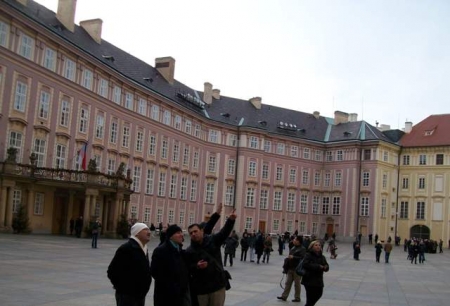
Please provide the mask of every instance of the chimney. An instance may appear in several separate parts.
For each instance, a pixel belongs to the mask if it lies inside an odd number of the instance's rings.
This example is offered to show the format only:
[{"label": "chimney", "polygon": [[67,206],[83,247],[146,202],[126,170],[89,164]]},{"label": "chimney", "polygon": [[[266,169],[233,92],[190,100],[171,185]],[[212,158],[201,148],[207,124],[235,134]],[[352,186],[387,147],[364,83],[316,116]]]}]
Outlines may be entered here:
[{"label": "chimney", "polygon": [[406,122],[405,123],[405,127],[404,132],[408,134],[409,133],[411,132],[413,124],[411,123],[413,122],[408,121]]},{"label": "chimney", "polygon": [[316,119],[319,119],[320,115],[320,112],[318,111],[314,111],[313,114]]},{"label": "chimney", "polygon": [[166,81],[173,85],[174,81],[175,61],[175,59],[171,57],[164,57],[160,58],[156,58],[155,61],[155,67],[159,73],[163,76]]},{"label": "chimney", "polygon": [[352,113],[348,114],[348,121],[350,122],[354,122],[358,121],[357,118],[358,118],[358,114],[356,113]]},{"label": "chimney", "polygon": [[390,125],[385,124],[381,124],[379,128],[377,128],[381,131],[387,131],[391,129]]},{"label": "chimney", "polygon": [[28,2],[28,0],[17,0],[17,2],[18,2],[24,6],[27,6]]},{"label": "chimney", "polygon": [[334,124],[337,125],[341,123],[347,123],[349,118],[349,114],[341,111],[335,111],[334,114]]},{"label": "chimney", "polygon": [[207,82],[204,83],[203,101],[207,104],[209,105],[212,104],[212,89],[213,85],[211,83]]},{"label": "chimney", "polygon": [[220,98],[220,89],[213,89],[212,92],[213,97],[215,100],[219,100]]},{"label": "chimney", "polygon": [[249,100],[252,105],[257,109],[261,109],[261,102],[262,98],[260,97],[254,97]]},{"label": "chimney", "polygon": [[93,39],[95,39],[93,40],[99,44],[101,43],[102,23],[104,22],[100,19],[92,19],[90,20],[80,21],[80,25]]},{"label": "chimney", "polygon": [[65,28],[72,32],[74,32],[75,25],[74,22],[75,18],[76,4],[77,0],[59,0],[58,5],[57,14],[56,16],[58,20],[62,23]]}]

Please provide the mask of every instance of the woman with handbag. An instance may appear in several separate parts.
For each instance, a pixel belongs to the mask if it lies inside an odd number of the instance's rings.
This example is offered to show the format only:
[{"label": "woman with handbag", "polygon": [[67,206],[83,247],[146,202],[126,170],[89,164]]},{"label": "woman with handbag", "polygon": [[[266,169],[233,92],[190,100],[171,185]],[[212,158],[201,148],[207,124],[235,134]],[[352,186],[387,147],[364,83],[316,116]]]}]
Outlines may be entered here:
[{"label": "woman with handbag", "polygon": [[301,281],[305,288],[306,292],[306,298],[307,298],[305,306],[314,306],[321,297],[323,293],[324,284],[323,277],[323,273],[329,271],[329,266],[326,260],[325,256],[322,255],[322,248],[320,242],[316,240],[311,242],[308,248],[308,252],[307,252],[303,261],[303,267],[306,271],[306,274],[302,277],[302,281]]}]

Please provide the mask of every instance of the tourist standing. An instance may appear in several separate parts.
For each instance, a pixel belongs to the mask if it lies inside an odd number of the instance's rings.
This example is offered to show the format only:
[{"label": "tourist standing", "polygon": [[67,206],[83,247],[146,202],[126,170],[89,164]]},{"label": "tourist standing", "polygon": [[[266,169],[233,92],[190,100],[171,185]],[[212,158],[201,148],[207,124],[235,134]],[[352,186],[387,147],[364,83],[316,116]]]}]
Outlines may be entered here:
[{"label": "tourist standing", "polygon": [[390,254],[392,250],[392,245],[390,241],[389,241],[387,242],[386,242],[384,246],[385,256],[385,263],[389,263],[389,260]]},{"label": "tourist standing", "polygon": [[323,277],[323,273],[329,271],[329,266],[325,258],[322,254],[322,250],[320,242],[316,240],[310,243],[303,262],[303,268],[307,271],[306,275],[302,277],[302,281],[300,282],[304,285],[306,292],[306,298],[307,298],[305,306],[314,306],[321,297],[323,293],[324,284]]},{"label": "tourist standing", "polygon": [[270,253],[271,253],[273,244],[272,243],[272,239],[270,235],[267,235],[267,236],[264,242],[263,258],[262,262],[265,263],[269,263]]},{"label": "tourist standing", "polygon": [[294,284],[294,297],[293,302],[300,302],[301,286],[301,281],[302,277],[296,274],[295,270],[299,263],[304,257],[306,253],[306,249],[302,246],[302,236],[296,236],[293,241],[293,247],[289,251],[289,255],[285,260],[287,264],[283,273],[286,273],[286,280],[284,290],[281,296],[278,296],[277,299],[281,300],[286,301],[289,295],[293,282]]},{"label": "tourist standing", "polygon": [[92,233],[91,231],[92,236],[92,240],[91,244],[92,248],[97,248],[97,243],[100,230],[101,226],[102,226],[99,219],[96,219],[92,226]]},{"label": "tourist standing", "polygon": [[379,241],[375,244],[376,262],[379,263],[380,261],[380,256],[382,252],[383,247],[380,241]]}]

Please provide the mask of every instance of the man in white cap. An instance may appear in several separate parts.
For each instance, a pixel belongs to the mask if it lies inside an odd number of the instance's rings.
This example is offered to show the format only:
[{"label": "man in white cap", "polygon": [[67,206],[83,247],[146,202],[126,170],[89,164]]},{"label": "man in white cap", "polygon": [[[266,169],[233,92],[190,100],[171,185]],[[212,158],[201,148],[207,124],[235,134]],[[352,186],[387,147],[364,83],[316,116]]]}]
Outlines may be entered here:
[{"label": "man in white cap", "polygon": [[118,248],[107,270],[107,274],[116,291],[115,295],[117,306],[145,306],[145,298],[149,290],[151,283],[151,275],[147,248],[147,244],[150,240],[151,234],[150,230],[146,224],[142,223],[135,223],[131,229],[131,236],[129,240]]}]

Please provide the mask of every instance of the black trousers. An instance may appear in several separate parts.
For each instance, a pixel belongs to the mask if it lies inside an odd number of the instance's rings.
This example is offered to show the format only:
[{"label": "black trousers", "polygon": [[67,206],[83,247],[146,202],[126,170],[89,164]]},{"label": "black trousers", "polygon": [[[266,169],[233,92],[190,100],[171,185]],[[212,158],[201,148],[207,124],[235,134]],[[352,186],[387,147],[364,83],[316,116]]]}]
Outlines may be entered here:
[{"label": "black trousers", "polygon": [[145,296],[143,297],[137,297],[129,295],[121,294],[116,292],[115,295],[116,301],[116,305],[119,306],[144,306],[145,304]]},{"label": "black trousers", "polygon": [[306,302],[305,306],[314,306],[321,297],[323,293],[323,287],[309,286],[304,286],[306,291]]},{"label": "black trousers", "polygon": [[231,254],[225,253],[224,256],[224,266],[226,266],[227,260],[228,256],[229,258],[230,266],[233,266],[233,255]]},{"label": "black trousers", "polygon": [[241,261],[246,261],[247,255],[247,253],[248,249],[242,249],[241,252]]}]

